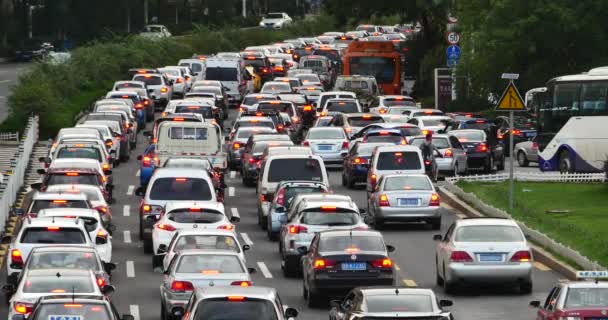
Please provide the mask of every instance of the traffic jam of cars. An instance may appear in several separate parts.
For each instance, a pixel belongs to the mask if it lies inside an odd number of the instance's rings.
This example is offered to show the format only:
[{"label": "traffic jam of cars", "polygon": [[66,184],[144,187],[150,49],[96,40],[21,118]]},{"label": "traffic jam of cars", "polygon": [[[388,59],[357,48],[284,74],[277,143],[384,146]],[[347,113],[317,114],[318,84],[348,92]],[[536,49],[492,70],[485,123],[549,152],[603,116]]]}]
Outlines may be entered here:
[{"label": "traffic jam of cars", "polygon": [[[19,230],[7,240],[5,292],[9,320],[114,320],[291,319],[497,319],[475,311],[506,300],[516,300],[518,307],[537,319],[607,319],[608,284],[597,280],[608,277],[605,271],[581,271],[579,281],[558,281],[558,276],[538,270],[532,250],[516,221],[492,218],[462,218],[443,203],[437,187],[443,177],[504,170],[508,136],[517,136],[516,157],[522,167],[535,160],[534,123],[520,118],[511,132],[508,118],[489,119],[470,113],[445,114],[437,109],[423,109],[412,97],[394,92],[388,94],[379,80],[367,74],[344,74],[346,54],[361,44],[382,47],[384,41],[393,48],[399,29],[365,25],[352,32],[330,32],[317,37],[290,39],[275,44],[244,48],[241,52],[195,55],[170,66],[132,66],[74,127],[60,130],[41,161],[40,178],[14,213],[19,216]],[[259,26],[272,29],[289,24],[291,19],[283,13],[270,15]],[[524,319],[504,312],[499,319]],[[460,300],[466,307],[458,310]]]}]

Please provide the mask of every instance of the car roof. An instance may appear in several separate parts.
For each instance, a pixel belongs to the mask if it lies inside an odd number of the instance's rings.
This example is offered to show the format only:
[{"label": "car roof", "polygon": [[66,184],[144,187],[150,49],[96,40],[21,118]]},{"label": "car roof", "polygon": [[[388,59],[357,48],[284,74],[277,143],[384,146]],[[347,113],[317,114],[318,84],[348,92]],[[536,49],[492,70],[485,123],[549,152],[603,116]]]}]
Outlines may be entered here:
[{"label": "car roof", "polygon": [[47,252],[68,251],[91,252],[97,252],[95,248],[91,246],[81,245],[54,245],[52,246],[41,246],[35,247],[31,250],[33,251],[40,252]]},{"label": "car roof", "polygon": [[302,187],[314,185],[315,186],[323,186],[327,188],[328,188],[327,184],[323,182],[317,181],[309,181],[303,180],[301,181],[281,181],[278,186],[277,188],[284,187]]},{"label": "car roof", "polygon": [[415,151],[420,152],[420,148],[415,146],[409,145],[387,145],[383,146],[379,146],[376,150],[379,152],[394,152],[407,151],[405,152]]},{"label": "car roof", "polygon": [[179,210],[183,209],[196,208],[203,210],[210,210],[219,211],[224,213],[223,207],[223,203],[213,200],[197,200],[199,201],[190,200],[180,201],[171,201],[167,202],[163,211],[167,214],[174,210]]},{"label": "car roof", "polygon": [[256,120],[260,121],[273,122],[269,117],[265,117],[249,116],[243,116],[236,121],[239,122],[244,122],[249,121]]},{"label": "car roof", "polygon": [[277,295],[276,289],[268,287],[256,286],[243,287],[237,286],[212,286],[208,287],[196,288],[194,294],[197,294],[197,300],[205,299],[222,298],[230,296],[243,296],[249,298],[253,298],[274,301]]},{"label": "car roof", "polygon": [[41,192],[37,191],[33,196],[32,199],[35,200],[54,200],[58,199],[67,200],[87,200],[87,199],[86,195],[81,193],[59,192]]},{"label": "car roof", "polygon": [[[99,168],[100,164],[98,160],[94,159],[84,158],[58,158],[53,160],[51,164],[50,163],[50,168]],[[60,145],[64,145],[63,143]]]},{"label": "car roof", "polygon": [[383,234],[378,231],[374,230],[369,230],[341,229],[328,229],[330,230],[325,230],[320,232],[319,234],[323,237],[344,236],[351,236],[349,235],[358,236],[373,236],[383,238]]},{"label": "car roof", "polygon": [[493,218],[468,218],[466,219],[457,220],[456,223],[459,226],[475,226],[479,225],[492,226],[498,225],[505,226],[519,226],[515,221],[511,219]]},{"label": "car roof", "polygon": [[183,250],[178,253],[180,256],[201,255],[230,255],[239,257],[240,253],[236,251],[229,249],[186,249],[188,250]]},{"label": "car roof", "polygon": [[89,276],[91,275],[92,271],[88,269],[79,269],[57,268],[51,268],[49,269],[31,269],[27,270],[28,276],[41,276],[39,277],[47,276],[51,276],[55,277],[58,273],[60,274],[64,274],[67,276],[74,276],[78,277]]},{"label": "car roof", "polygon": [[405,287],[385,286],[373,286],[369,287],[360,287],[356,289],[362,293],[367,296],[389,295],[396,296],[396,290],[398,290],[398,294],[411,295],[413,294],[434,296],[434,293],[432,289],[422,288],[409,288]]},{"label": "car roof", "polygon": [[81,219],[63,218],[56,218],[52,217],[50,218],[43,218],[27,219],[24,226],[31,227],[46,227],[50,226],[69,227],[82,227],[83,223]]},{"label": "car roof", "polygon": [[48,209],[41,209],[38,213],[38,217],[60,217],[66,215],[81,217],[85,217],[98,218],[99,214],[96,210],[92,209],[78,208],[50,208]]},{"label": "car roof", "polygon": [[380,117],[381,119],[381,115],[376,114],[372,113],[348,113],[343,115],[348,118],[353,117],[367,117],[367,116],[376,118]]},{"label": "car roof", "polygon": [[165,178],[169,177],[173,178],[177,177],[194,178],[198,178],[206,180],[210,180],[209,176],[208,176],[207,172],[190,168],[159,168],[154,171],[153,178]]},{"label": "car roof", "polygon": [[198,235],[221,235],[233,237],[237,238],[236,237],[235,233],[231,231],[223,229],[178,229],[176,232],[176,238],[177,236]]},{"label": "car roof", "polygon": [[72,172],[76,172],[84,174],[96,174],[99,172],[95,169],[89,168],[50,168],[47,170],[47,174],[63,173]]}]

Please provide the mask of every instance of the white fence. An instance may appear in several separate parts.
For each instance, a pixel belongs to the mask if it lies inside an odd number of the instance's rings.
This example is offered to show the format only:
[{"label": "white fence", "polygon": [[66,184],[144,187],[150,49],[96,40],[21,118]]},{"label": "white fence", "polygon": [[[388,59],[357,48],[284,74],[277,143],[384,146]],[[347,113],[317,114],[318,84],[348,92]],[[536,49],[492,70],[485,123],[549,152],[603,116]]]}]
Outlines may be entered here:
[{"label": "white fence", "polygon": [[7,132],[0,132],[0,141],[19,141],[19,132],[13,132],[15,133]]},{"label": "white fence", "polygon": [[[539,182],[560,182],[583,183],[599,183],[606,182],[606,173],[568,173],[562,174],[558,172],[535,173],[523,172],[514,172],[514,178],[516,181]],[[458,181],[477,182],[501,182],[509,179],[509,174],[503,173],[498,174],[447,177],[446,182],[453,184]]]},{"label": "white fence", "polygon": [[31,157],[32,151],[35,144],[38,140],[39,126],[39,120],[37,115],[29,118],[28,124],[24,132],[23,138],[20,142],[18,149],[14,157],[11,161],[10,169],[6,172],[2,183],[0,183],[0,230],[4,230],[7,221],[9,217],[10,208],[14,203],[18,194],[19,190],[22,186],[29,161]]}]

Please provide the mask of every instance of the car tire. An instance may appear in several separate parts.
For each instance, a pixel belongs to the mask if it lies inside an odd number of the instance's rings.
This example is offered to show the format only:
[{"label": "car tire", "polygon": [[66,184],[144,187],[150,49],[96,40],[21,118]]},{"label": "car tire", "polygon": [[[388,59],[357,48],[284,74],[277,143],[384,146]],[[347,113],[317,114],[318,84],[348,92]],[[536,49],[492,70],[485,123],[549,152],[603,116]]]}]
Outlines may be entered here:
[{"label": "car tire", "polygon": [[430,226],[431,224],[431,229],[434,230],[440,230],[441,228],[441,221],[442,221],[441,217],[437,217],[439,218],[433,218],[433,219],[429,221]]},{"label": "car tire", "polygon": [[529,165],[529,161],[523,151],[519,151],[517,154],[517,160],[520,167],[528,167]]},{"label": "car tire", "polygon": [[149,254],[153,253],[153,244],[151,239],[148,240],[144,239],[143,242],[143,249],[144,253]]},{"label": "car tire", "polygon": [[567,150],[563,150],[559,155],[559,169],[560,173],[571,173],[575,172],[574,165]]},{"label": "car tire", "polygon": [[496,169],[499,171],[503,171],[505,168],[505,164],[506,162],[504,154],[499,164],[496,165]]},{"label": "car tire", "polygon": [[167,314],[164,302],[161,299],[161,304],[160,319],[163,320],[169,320]]},{"label": "car tire", "polygon": [[277,241],[278,239],[278,234],[279,233],[270,231],[270,228],[267,228],[267,236],[270,241]]},{"label": "car tire", "polygon": [[533,286],[532,282],[524,282],[519,285],[520,292],[523,294],[531,294],[533,290]]},{"label": "car tire", "polygon": [[307,300],[307,305],[309,308],[313,308],[317,307],[322,299],[320,299],[319,295],[315,293],[314,294],[310,289],[306,290],[307,295],[305,299]]},{"label": "car tire", "polygon": [[454,165],[454,170],[453,168],[452,176],[454,177],[458,176],[459,172],[459,164],[456,162]]},{"label": "car tire", "polygon": [[268,228],[267,223],[268,225],[267,219],[268,221],[267,217],[263,216],[263,214],[260,214],[261,223],[260,225],[262,230],[268,230]]},{"label": "car tire", "polygon": [[154,269],[158,267],[161,267],[163,263],[163,255],[159,255],[153,254],[152,259],[152,268]]},{"label": "car tire", "polygon": [[494,169],[494,161],[493,156],[490,156],[487,160],[485,165],[484,168],[485,173],[490,174],[491,174]]},{"label": "car tire", "polygon": [[385,229],[384,228],[384,221],[381,219],[374,217],[374,229],[379,230]]},{"label": "car tire", "polygon": [[296,264],[290,264],[283,256],[283,262],[282,267],[283,273],[286,278],[293,278],[297,277],[297,273],[298,265]]},{"label": "car tire", "polygon": [[442,277],[440,276],[438,264],[438,259],[436,256],[436,266],[435,270],[436,276],[436,285],[442,287],[444,283],[444,281]]},{"label": "car tire", "polygon": [[353,177],[347,177],[347,183],[346,185],[348,189],[354,189],[355,187],[355,183],[353,179],[351,178]]},{"label": "car tire", "polygon": [[139,239],[140,241],[143,240],[143,236],[144,232],[143,224],[140,218],[139,229]]}]

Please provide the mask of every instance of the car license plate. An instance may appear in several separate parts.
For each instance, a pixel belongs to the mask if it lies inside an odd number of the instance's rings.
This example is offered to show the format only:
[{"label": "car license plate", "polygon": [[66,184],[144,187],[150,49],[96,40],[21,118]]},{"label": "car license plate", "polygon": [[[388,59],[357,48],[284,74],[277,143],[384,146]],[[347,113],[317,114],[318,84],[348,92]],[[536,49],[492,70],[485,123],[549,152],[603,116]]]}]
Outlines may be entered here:
[{"label": "car license plate", "polygon": [[503,258],[502,259],[502,254],[482,253],[483,254],[479,254],[479,261],[482,262],[502,262]]},{"label": "car license plate", "polygon": [[536,135],[536,133],[534,132],[526,132],[525,136],[528,137],[532,137]]},{"label": "car license plate", "polygon": [[328,151],[332,150],[332,146],[330,145],[319,145],[318,148],[319,151]]},{"label": "car license plate", "polygon": [[362,270],[366,270],[366,263],[362,262],[349,262],[347,263],[343,263],[341,264],[342,270],[357,271]]},{"label": "car license plate", "polygon": [[401,206],[417,206],[418,204],[418,199],[416,198],[401,198],[399,199],[398,199],[400,207]]}]

